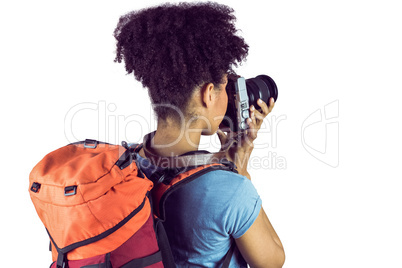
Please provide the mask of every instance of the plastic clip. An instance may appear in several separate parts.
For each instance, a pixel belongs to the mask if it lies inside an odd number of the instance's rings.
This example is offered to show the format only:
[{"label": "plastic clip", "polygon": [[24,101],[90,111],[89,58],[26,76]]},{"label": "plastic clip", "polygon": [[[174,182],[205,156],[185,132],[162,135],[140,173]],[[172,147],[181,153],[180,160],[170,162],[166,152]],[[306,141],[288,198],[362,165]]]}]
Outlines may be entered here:
[{"label": "plastic clip", "polygon": [[66,187],[65,187],[64,191],[64,195],[67,196],[71,196],[76,194],[77,190],[77,186],[68,186]]},{"label": "plastic clip", "polygon": [[33,182],[33,183],[30,189],[32,192],[37,193],[39,190],[41,186],[41,184],[36,182]]},{"label": "plastic clip", "polygon": [[87,139],[84,142],[84,148],[95,149],[97,146],[98,142],[97,140]]}]

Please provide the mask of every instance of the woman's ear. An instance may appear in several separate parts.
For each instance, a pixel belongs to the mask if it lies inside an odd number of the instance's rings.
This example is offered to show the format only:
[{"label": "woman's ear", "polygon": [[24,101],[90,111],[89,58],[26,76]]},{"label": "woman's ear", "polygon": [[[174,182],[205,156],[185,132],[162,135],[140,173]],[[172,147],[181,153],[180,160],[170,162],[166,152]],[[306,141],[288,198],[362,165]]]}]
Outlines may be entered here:
[{"label": "woman's ear", "polygon": [[202,103],[204,107],[209,108],[213,103],[215,100],[216,96],[215,92],[214,85],[213,83],[208,83],[203,86],[201,90],[201,95]]}]

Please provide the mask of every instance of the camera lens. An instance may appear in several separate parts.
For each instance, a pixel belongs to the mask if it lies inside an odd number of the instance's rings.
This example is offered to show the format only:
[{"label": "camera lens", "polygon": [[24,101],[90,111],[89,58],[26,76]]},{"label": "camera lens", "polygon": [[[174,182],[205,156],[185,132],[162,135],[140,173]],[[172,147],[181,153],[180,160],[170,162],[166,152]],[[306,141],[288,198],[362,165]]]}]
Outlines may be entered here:
[{"label": "camera lens", "polygon": [[272,96],[276,102],[278,95],[278,90],[276,85],[273,79],[266,75],[260,75],[254,78],[246,79],[246,84],[249,101],[249,106],[253,105],[256,109],[260,110],[260,106],[257,104],[257,100],[260,98],[269,105],[269,100]]},{"label": "camera lens", "polygon": [[239,76],[228,77],[228,82],[226,89],[228,96],[228,104],[225,116],[221,123],[221,129],[230,128],[230,130],[235,132],[244,128],[245,120],[249,117],[248,108],[245,102],[248,97],[249,107],[253,104],[255,108],[261,112],[261,108],[257,103],[257,99],[262,99],[269,107],[269,100],[272,96],[276,102],[278,95],[278,89],[273,79],[266,75],[260,75],[254,78],[245,79]]}]

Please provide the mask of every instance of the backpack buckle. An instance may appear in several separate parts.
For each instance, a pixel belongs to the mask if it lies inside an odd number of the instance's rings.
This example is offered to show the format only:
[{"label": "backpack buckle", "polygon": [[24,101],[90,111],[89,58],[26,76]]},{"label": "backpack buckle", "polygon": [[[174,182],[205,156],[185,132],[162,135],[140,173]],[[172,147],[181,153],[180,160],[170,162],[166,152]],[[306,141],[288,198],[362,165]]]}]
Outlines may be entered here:
[{"label": "backpack buckle", "polygon": [[41,184],[36,182],[33,182],[33,183],[30,189],[32,192],[37,193],[39,190],[41,186]]},{"label": "backpack buckle", "polygon": [[222,158],[220,161],[220,163],[229,168],[230,171],[235,171],[237,167],[236,166],[234,163],[226,158]]},{"label": "backpack buckle", "polygon": [[77,186],[68,186],[64,188],[64,195],[67,196],[71,196],[76,194],[77,190]]},{"label": "backpack buckle", "polygon": [[97,146],[98,142],[97,140],[87,139],[84,142],[83,146],[85,147],[83,148],[95,149]]}]

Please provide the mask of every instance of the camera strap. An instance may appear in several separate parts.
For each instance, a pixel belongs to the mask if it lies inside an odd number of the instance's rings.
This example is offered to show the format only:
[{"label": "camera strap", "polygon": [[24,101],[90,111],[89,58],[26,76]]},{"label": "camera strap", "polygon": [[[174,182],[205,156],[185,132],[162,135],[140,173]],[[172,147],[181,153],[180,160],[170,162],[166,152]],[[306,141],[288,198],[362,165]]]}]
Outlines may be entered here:
[{"label": "camera strap", "polygon": [[229,140],[225,145],[219,152],[211,153],[203,151],[196,151],[177,156],[166,157],[162,157],[154,153],[150,147],[150,143],[156,132],[152,132],[144,136],[142,147],[145,155],[150,162],[155,165],[166,168],[174,168],[193,167],[210,164],[226,164],[230,161],[226,158],[227,150],[237,141],[234,138]]}]

